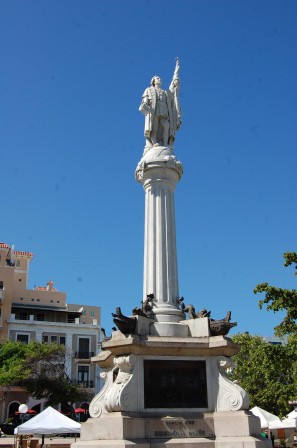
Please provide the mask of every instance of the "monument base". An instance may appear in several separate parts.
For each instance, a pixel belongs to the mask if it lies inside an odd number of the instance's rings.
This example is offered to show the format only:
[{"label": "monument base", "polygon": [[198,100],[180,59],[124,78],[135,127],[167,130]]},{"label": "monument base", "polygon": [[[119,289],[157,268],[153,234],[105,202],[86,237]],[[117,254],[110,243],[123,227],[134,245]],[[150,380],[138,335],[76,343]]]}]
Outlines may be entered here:
[{"label": "monument base", "polygon": [[103,415],[99,418],[92,418],[82,424],[81,439],[72,444],[72,448],[122,448],[127,447],[150,448],[195,448],[271,448],[271,441],[260,437],[261,429],[259,419],[246,411],[234,412],[196,413],[180,417],[176,416],[153,417],[149,415],[140,417],[128,415],[118,412]]},{"label": "monument base", "polygon": [[[225,371],[231,364],[231,358],[240,348],[225,336],[209,336],[208,319],[204,317],[178,323],[155,322],[145,317],[137,316],[135,333],[127,335],[115,330],[110,338],[102,343],[102,352],[93,361],[99,364],[101,371],[101,376],[105,381],[103,389],[95,396],[90,405],[89,411],[92,418],[82,424],[80,440],[73,444],[71,448],[123,448],[127,447],[152,448],[271,448],[271,440],[261,438],[260,420],[247,410],[249,405],[248,396],[242,388],[228,379]],[[161,327],[170,330],[165,336],[156,335]],[[177,330],[171,335],[172,328]]]}]

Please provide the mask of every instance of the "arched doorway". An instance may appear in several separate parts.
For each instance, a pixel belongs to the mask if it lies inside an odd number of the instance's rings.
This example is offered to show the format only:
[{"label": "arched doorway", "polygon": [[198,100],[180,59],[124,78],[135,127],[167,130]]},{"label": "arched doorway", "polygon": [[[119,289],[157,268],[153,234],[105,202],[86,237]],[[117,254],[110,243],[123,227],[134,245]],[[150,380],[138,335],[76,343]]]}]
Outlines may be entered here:
[{"label": "arched doorway", "polygon": [[9,419],[13,419],[15,422],[16,418],[16,413],[18,410],[20,403],[15,401],[9,404],[7,410],[7,414]]}]

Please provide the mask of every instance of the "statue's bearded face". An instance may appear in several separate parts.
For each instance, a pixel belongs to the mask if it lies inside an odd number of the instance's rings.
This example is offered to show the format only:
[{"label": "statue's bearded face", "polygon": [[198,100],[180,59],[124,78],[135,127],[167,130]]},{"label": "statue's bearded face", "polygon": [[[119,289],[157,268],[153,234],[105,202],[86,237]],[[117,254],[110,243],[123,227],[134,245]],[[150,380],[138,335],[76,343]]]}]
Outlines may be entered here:
[{"label": "statue's bearded face", "polygon": [[155,86],[157,84],[161,86],[162,82],[160,77],[159,76],[155,76],[152,80],[152,83],[151,84]]}]

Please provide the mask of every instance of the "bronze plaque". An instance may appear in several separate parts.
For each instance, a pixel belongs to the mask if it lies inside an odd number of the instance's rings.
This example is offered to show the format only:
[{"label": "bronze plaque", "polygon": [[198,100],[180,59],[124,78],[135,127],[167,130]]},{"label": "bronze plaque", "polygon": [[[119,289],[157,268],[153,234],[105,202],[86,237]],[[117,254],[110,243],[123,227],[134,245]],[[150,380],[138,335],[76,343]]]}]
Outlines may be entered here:
[{"label": "bronze plaque", "polygon": [[207,391],[206,362],[201,360],[197,361],[169,360],[144,360],[144,408],[208,408]]}]

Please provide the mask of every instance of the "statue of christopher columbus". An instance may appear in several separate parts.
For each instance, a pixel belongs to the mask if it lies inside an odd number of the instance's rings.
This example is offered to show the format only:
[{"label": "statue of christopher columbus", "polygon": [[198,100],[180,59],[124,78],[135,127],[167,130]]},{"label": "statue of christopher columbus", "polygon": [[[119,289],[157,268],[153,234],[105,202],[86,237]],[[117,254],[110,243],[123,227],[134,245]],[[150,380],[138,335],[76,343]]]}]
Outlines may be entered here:
[{"label": "statue of christopher columbus", "polygon": [[142,97],[142,101],[139,109],[145,116],[145,128],[144,133],[146,140],[146,148],[148,148],[159,145],[172,148],[175,138],[176,131],[181,127],[181,116],[182,114],[179,99],[180,82],[179,77],[179,61],[177,58],[174,74],[170,86],[168,90],[161,89],[162,83],[160,76],[154,76],[151,81],[151,86],[146,89]]}]

